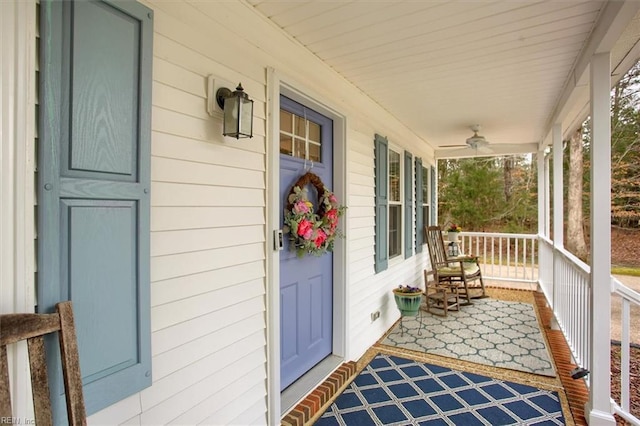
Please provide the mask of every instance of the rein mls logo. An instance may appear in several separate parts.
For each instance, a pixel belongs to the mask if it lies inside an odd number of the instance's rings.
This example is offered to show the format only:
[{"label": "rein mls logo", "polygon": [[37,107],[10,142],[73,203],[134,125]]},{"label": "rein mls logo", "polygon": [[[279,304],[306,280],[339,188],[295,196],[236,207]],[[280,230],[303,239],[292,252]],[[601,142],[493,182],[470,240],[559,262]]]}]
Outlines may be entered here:
[{"label": "rein mls logo", "polygon": [[35,419],[23,417],[11,417],[3,416],[5,417],[0,417],[0,424],[10,424],[17,425],[21,424],[30,425],[35,425]]}]

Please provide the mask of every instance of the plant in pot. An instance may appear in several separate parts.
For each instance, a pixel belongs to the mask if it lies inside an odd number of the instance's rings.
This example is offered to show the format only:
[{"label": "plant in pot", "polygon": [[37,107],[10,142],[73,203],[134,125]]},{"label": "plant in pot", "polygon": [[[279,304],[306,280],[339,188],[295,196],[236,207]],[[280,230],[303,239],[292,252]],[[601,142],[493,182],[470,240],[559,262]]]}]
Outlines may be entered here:
[{"label": "plant in pot", "polygon": [[462,228],[458,225],[454,223],[452,223],[447,229],[447,236],[449,241],[452,242],[457,242],[458,240],[459,233],[462,232]]},{"label": "plant in pot", "polygon": [[422,288],[401,285],[398,287],[393,289],[394,297],[397,306],[402,316],[415,316],[418,314],[422,299]]}]

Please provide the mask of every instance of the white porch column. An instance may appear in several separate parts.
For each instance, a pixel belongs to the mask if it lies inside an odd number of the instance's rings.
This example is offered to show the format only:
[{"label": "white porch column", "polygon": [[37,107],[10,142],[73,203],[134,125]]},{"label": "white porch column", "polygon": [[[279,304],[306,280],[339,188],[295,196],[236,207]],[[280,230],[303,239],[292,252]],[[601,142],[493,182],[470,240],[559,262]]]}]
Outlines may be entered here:
[{"label": "white porch column", "polygon": [[611,194],[610,115],[610,52],[593,55],[590,67],[590,97],[592,128],[591,155],[591,217],[590,222],[591,228],[590,253],[591,274],[590,278],[591,292],[590,310],[591,314],[591,335],[590,390],[590,398],[585,411],[588,423],[592,425],[616,425],[611,411],[610,396],[610,356],[611,290],[610,286],[611,246],[610,236],[611,232]]},{"label": "white porch column", "polygon": [[548,232],[546,232],[546,225],[548,222],[549,209],[548,196],[548,170],[546,166],[545,153],[543,149],[537,153],[537,163],[538,201],[538,234],[548,237]]},{"label": "white porch column", "polygon": [[[564,186],[563,179],[563,152],[562,129],[562,125],[556,122],[552,128],[553,184],[553,192],[552,196],[553,202],[553,231],[552,235],[554,251],[553,262],[552,266],[553,270],[553,287],[551,305],[555,309],[558,298],[557,293],[560,287],[558,284],[560,277],[558,269],[556,266],[556,250],[563,248],[564,224],[564,209],[563,190]],[[554,317],[552,324],[552,328],[556,329],[558,327]]]},{"label": "white porch column", "polygon": [[[544,148],[537,152],[537,181],[538,187],[537,191],[538,199],[538,237],[543,236],[549,239],[549,231],[548,227],[550,211],[549,206],[549,185],[548,162]],[[550,283],[543,283],[543,275],[541,271],[545,271],[553,267],[553,257],[550,262],[547,256],[538,256],[539,260],[538,269],[538,283],[535,291],[542,292],[544,286],[548,286]],[[542,252],[542,243],[538,240],[538,253]]]},{"label": "white porch column", "polygon": [[551,214],[551,206],[550,199],[551,201],[550,186],[550,155],[545,155],[544,160],[545,195],[544,196],[545,203],[544,207],[545,211],[544,222],[544,235],[548,238],[550,238],[551,232],[551,222],[550,218]]},{"label": "white porch column", "polygon": [[561,124],[557,123],[552,127],[553,159],[553,239],[555,248],[561,248],[565,245],[563,243],[564,235],[564,221],[563,190],[564,186],[563,179],[563,151],[562,128]]}]

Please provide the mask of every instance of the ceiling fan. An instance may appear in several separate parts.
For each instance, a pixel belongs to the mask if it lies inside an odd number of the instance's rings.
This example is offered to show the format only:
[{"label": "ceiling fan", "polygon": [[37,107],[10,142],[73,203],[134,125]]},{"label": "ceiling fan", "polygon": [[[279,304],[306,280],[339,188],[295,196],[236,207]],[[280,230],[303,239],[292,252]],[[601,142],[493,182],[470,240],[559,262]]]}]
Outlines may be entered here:
[{"label": "ceiling fan", "polygon": [[466,144],[448,145],[444,145],[440,148],[451,148],[468,147],[477,151],[489,151],[487,147],[488,147],[489,143],[484,136],[478,134],[482,127],[478,124],[476,124],[469,127],[474,132],[473,136],[466,139]]}]

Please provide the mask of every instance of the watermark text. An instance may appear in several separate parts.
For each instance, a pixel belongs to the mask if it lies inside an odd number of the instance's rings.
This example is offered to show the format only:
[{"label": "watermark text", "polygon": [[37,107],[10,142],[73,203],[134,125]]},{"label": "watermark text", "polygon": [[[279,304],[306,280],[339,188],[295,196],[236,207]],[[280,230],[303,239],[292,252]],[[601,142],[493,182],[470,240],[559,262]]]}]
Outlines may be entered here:
[{"label": "watermark text", "polygon": [[6,425],[4,424],[10,425],[35,425],[35,419],[23,417],[15,417],[1,416],[0,419],[0,425]]}]

